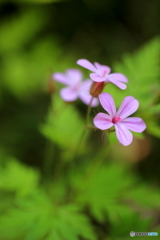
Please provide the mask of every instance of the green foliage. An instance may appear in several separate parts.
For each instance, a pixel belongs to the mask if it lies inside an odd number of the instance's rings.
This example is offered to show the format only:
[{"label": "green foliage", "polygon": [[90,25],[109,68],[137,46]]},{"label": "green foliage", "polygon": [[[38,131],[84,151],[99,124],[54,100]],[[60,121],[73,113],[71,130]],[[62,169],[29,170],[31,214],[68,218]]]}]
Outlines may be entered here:
[{"label": "green foliage", "polygon": [[[142,220],[138,213],[127,216],[127,219],[124,215],[119,221],[117,221],[112,225],[110,234],[113,239],[115,238],[113,237],[117,237],[117,240],[120,239],[129,239],[132,237],[129,237],[130,231],[139,232],[144,232],[149,231],[150,226],[151,224],[151,220],[149,219],[143,219],[143,222]],[[128,235],[128,238],[125,237]],[[128,234],[125,233],[129,232],[128,233]]]},{"label": "green foliage", "polygon": [[[102,167],[97,165],[98,160],[98,156],[96,156],[92,165],[80,166],[72,176],[71,181],[69,185],[65,184],[66,179],[61,177],[59,181],[50,183],[50,187],[39,185],[39,179],[37,171],[22,165],[15,160],[9,158],[5,167],[1,168],[0,189],[0,237],[9,240],[39,240],[43,239],[48,240],[77,240],[81,237],[86,240],[94,240],[98,239],[98,233],[100,230],[97,225],[94,232],[90,222],[92,217],[101,224],[108,219],[111,227],[108,233],[112,240],[117,237],[122,238],[127,236],[131,230],[138,231],[149,231],[151,224],[151,217],[143,217],[137,213],[143,213],[144,209],[151,210],[160,208],[160,194],[158,190],[155,190],[136,180],[127,168],[122,165],[116,165],[112,163]],[[70,190],[70,198],[68,195],[68,186]]]},{"label": "green foliage", "polygon": [[147,130],[151,134],[156,135],[154,136],[160,137],[160,129],[157,122],[157,118],[155,115],[159,110],[159,105],[153,104],[155,101],[157,90],[159,87],[160,81],[159,76],[160,78],[159,69],[159,53],[160,43],[159,38],[155,38],[137,51],[137,52],[124,56],[121,62],[114,64],[114,72],[120,72],[124,74],[128,77],[129,82],[127,86],[127,91],[122,91],[112,85],[107,85],[105,90],[109,91],[114,96],[116,103],[120,105],[121,102],[125,96],[131,95],[137,99],[140,103],[140,107],[137,113],[136,112],[137,116],[142,117],[147,124]]},{"label": "green foliage", "polygon": [[[82,213],[77,205],[71,203],[60,205],[55,198],[46,193],[43,188],[37,187],[37,172],[34,170],[24,166],[17,162],[12,160],[13,161],[9,161],[5,169],[2,170],[5,172],[1,175],[0,186],[1,207],[0,208],[0,237],[10,239],[39,240],[45,238],[47,240],[55,239],[56,240],[72,240],[70,239],[78,240],[80,235],[85,239],[96,240],[95,235],[90,225],[88,218]],[[10,204],[2,204],[7,198],[10,202]],[[15,199],[15,195],[11,195],[12,192],[16,192],[18,196]],[[54,183],[52,187],[54,188]]]},{"label": "green foliage", "polygon": [[[4,20],[3,24],[1,24],[0,29],[0,36],[1,34],[0,41],[0,53],[3,53],[10,54],[17,50],[21,49],[22,50],[24,46],[25,46],[31,41],[33,41],[36,35],[46,24],[48,18],[47,14],[46,16],[42,18],[42,16],[43,12],[39,10],[33,11],[35,10],[27,10],[23,12],[17,17],[10,17],[10,19]],[[27,27],[32,25],[32,28]],[[39,19],[38,21],[36,20]]]},{"label": "green foliage", "polygon": [[33,192],[37,187],[39,180],[39,173],[31,168],[25,166],[21,164],[14,159],[8,159],[8,161],[5,168],[0,168],[0,189],[9,191],[14,192],[20,196],[27,195],[31,192]]},{"label": "green foliage", "polygon": [[77,206],[71,204],[69,205],[55,206],[51,199],[43,192],[35,192],[33,195],[27,198],[19,200],[16,204],[16,207],[7,212],[7,214],[0,217],[0,222],[1,226],[0,235],[3,237],[7,237],[7,239],[16,239],[22,237],[21,239],[30,240],[39,240],[45,238],[46,240],[55,239],[59,240],[63,239],[65,240],[78,239],[78,236],[84,237],[85,239],[89,239],[93,240],[96,239],[93,232],[91,228],[88,220],[79,210]]},{"label": "green foliage", "polygon": [[59,145],[62,149],[67,149],[67,152],[68,150],[70,157],[79,144],[81,145],[81,139],[82,133],[83,135],[86,133],[83,133],[84,126],[83,120],[73,105],[71,104],[64,103],[59,96],[54,96],[53,99],[53,109],[50,110],[46,123],[41,125],[41,131],[44,135],[45,136],[55,143]]},{"label": "green foliage", "polygon": [[[85,178],[82,173],[82,171],[79,175],[73,177],[73,187],[80,190],[76,197],[76,201],[83,206],[88,206],[92,215],[101,222],[103,222],[107,215],[113,225],[118,219],[130,217],[135,213],[134,206],[135,204],[139,206],[141,210],[146,207],[149,208],[160,208],[160,192],[149,187],[136,181],[134,177],[127,171],[129,170],[122,165],[109,164],[105,167],[92,169],[92,171],[86,173]],[[147,195],[147,198],[143,197]]]},{"label": "green foliage", "polygon": [[[35,92],[40,89],[45,89],[48,83],[48,79],[54,70],[62,70],[66,69],[72,62],[71,57],[63,56],[63,50],[62,46],[58,43],[58,39],[51,35],[46,35],[40,39],[38,36],[41,32],[46,26],[49,19],[49,15],[47,11],[39,9],[40,8],[32,10],[26,10],[19,14],[18,17],[13,17],[4,21],[0,28],[0,55],[2,59],[3,67],[1,73],[1,84],[10,91],[17,97],[21,99],[31,95]],[[33,26],[30,28],[27,26]]]}]

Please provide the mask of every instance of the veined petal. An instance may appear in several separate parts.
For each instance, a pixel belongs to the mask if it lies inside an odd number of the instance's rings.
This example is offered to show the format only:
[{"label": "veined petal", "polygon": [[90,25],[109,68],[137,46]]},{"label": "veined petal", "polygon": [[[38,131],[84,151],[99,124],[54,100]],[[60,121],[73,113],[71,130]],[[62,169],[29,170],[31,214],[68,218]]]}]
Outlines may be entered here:
[{"label": "veined petal", "polygon": [[133,136],[131,132],[124,126],[126,125],[122,123],[119,123],[115,124],[116,135],[119,141],[122,145],[127,146],[133,141]]},{"label": "veined petal", "polygon": [[[127,88],[126,84],[123,83],[119,81],[111,79],[108,78],[109,82],[113,83],[114,84],[121,89],[124,90]],[[107,82],[107,81],[106,80],[106,82]]]},{"label": "veined petal", "polygon": [[107,115],[109,114],[102,113],[98,113],[93,120],[94,125],[98,128],[102,130],[105,130],[110,128],[114,125],[113,124],[111,120],[111,116]]},{"label": "veined petal", "polygon": [[93,72],[96,72],[96,68],[95,67],[92,63],[85,59],[79,59],[77,62],[77,64]]},{"label": "veined petal", "polygon": [[118,73],[112,73],[108,75],[108,79],[112,79],[117,81],[124,82],[128,83],[128,80],[124,74]]},{"label": "veined petal", "polygon": [[126,128],[132,131],[140,133],[144,131],[146,129],[146,125],[144,121],[140,118],[136,117],[129,117],[127,118],[122,120],[121,122],[124,124]]},{"label": "veined petal", "polygon": [[111,118],[115,117],[116,113],[116,109],[114,101],[112,96],[108,93],[102,93],[99,95],[99,99],[102,106],[109,114],[111,117]]},{"label": "veined petal", "polygon": [[106,79],[106,77],[101,77],[99,74],[95,73],[91,73],[90,76],[91,79],[96,82],[104,82]]},{"label": "veined petal", "polygon": [[130,96],[126,96],[128,97],[125,97],[118,111],[117,112],[116,116],[118,116],[122,119],[126,118],[127,117],[133,113],[138,109],[139,105],[138,99],[137,101],[134,97]]},{"label": "veined petal", "polygon": [[68,78],[68,83],[69,85],[73,85],[77,83],[82,81],[82,78],[83,76],[81,71],[77,69],[68,69],[66,72],[67,80]]},{"label": "veined petal", "polygon": [[[79,97],[85,104],[89,105],[92,97],[90,93],[90,89],[92,82],[93,84],[92,80],[88,79],[89,80],[84,81],[81,86],[79,90]],[[91,105],[93,107],[97,106],[99,102],[97,98],[93,98]]]},{"label": "veined petal", "polygon": [[68,85],[68,78],[65,76],[67,75],[59,72],[55,72],[52,76],[53,80],[57,81],[58,82],[62,83],[66,85]]},{"label": "veined petal", "polygon": [[72,88],[68,87],[61,89],[60,94],[63,100],[66,101],[70,101],[68,102],[72,101],[75,101],[78,97],[78,92],[73,90]]}]

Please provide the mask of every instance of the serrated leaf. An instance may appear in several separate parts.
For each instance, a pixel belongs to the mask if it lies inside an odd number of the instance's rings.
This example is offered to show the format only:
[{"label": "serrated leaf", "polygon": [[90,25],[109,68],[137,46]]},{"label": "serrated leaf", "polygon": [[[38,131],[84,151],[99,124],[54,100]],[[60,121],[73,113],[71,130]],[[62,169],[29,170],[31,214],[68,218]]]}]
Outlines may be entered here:
[{"label": "serrated leaf", "polygon": [[[135,177],[131,174],[128,176],[129,172],[125,166],[118,164],[111,164],[102,168],[98,168],[94,169],[90,172],[86,172],[82,174],[82,172],[78,175],[74,176],[72,180],[73,184],[73,188],[76,189],[77,196],[76,194],[75,200],[79,205],[86,206],[90,209],[91,214],[101,222],[105,219],[106,215],[112,224],[113,223],[122,217],[126,216],[131,216],[135,211],[130,202],[133,202],[133,204],[138,204],[142,209],[146,207],[152,209],[160,206],[160,192],[157,190],[152,190],[151,187],[147,187],[145,184],[140,186],[138,189]],[[148,195],[150,197],[143,197]]]},{"label": "serrated leaf", "polygon": [[122,199],[121,198],[126,190],[131,184],[133,180],[132,178],[125,174],[125,168],[119,165],[109,165],[106,167],[102,167],[104,168],[96,169],[92,174],[92,172],[87,174],[86,178],[81,179],[83,178],[77,176],[73,179],[76,189],[80,189],[80,191],[78,195],[77,193],[76,201],[83,205],[87,205],[90,209],[90,210],[94,217],[100,221],[104,220],[104,216],[110,212],[110,207],[112,207],[112,213],[108,215],[113,215],[118,213],[118,207],[116,208],[118,204],[118,199]]},{"label": "serrated leaf", "polygon": [[[42,191],[38,191],[33,194],[16,202],[16,206],[8,211],[7,214],[0,216],[0,226],[1,224],[0,232],[0,236],[9,239],[16,239],[22,236],[21,239],[28,240],[39,240],[44,238],[44,236],[46,240],[54,239],[52,237],[56,240],[64,239],[65,240],[78,240],[80,235],[86,239],[91,240],[96,240],[95,235],[91,227],[88,219],[85,215],[81,213],[79,208],[75,205],[54,205],[54,201],[47,195]],[[10,229],[10,231],[7,230]]]},{"label": "serrated leaf", "polygon": [[[119,94],[114,94],[115,98],[119,99],[126,96],[127,93],[127,95],[131,95],[138,99],[142,105],[142,108],[144,108],[151,102],[154,97],[154,95],[152,91],[153,87],[159,83],[159,68],[158,64],[159,54],[159,49],[160,45],[159,38],[156,38],[151,41],[141,48],[136,52],[132,54],[124,56],[124,57],[121,63],[119,63],[115,64],[114,69],[116,72],[120,72],[124,74],[128,77],[129,82],[127,86],[127,91],[123,91],[119,92]],[[117,92],[117,88],[114,88],[115,92]]]}]

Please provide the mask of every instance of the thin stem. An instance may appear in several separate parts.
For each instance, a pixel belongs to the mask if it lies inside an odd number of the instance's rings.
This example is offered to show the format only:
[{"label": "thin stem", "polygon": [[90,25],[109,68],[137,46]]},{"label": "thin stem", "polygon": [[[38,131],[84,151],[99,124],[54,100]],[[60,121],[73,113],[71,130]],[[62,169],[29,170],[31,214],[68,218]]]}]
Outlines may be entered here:
[{"label": "thin stem", "polygon": [[84,128],[80,137],[80,139],[77,146],[74,156],[73,160],[74,159],[77,157],[79,150],[86,135],[86,130],[90,128],[94,128],[94,126],[90,125],[88,125],[88,123],[90,115],[91,110],[91,106],[93,99],[93,97],[92,97],[88,106],[86,117],[85,124]]},{"label": "thin stem", "polygon": [[86,174],[86,177],[84,177],[84,187],[83,185],[84,189],[89,183],[93,176],[99,169],[103,164],[106,158],[105,157],[109,151],[110,149],[109,145],[106,151],[106,148],[103,147],[98,153],[93,161]]},{"label": "thin stem", "polygon": [[50,181],[51,179],[53,168],[53,161],[54,151],[54,147],[53,143],[49,140],[47,139],[45,151],[43,166],[43,169],[45,177],[46,178]]},{"label": "thin stem", "polygon": [[88,106],[86,117],[85,125],[87,126],[89,120],[91,109],[91,105],[94,97],[92,95],[92,97]]},{"label": "thin stem", "polygon": [[[53,161],[54,151],[54,147],[55,147],[52,141],[48,139],[46,141],[45,151],[44,152],[43,169],[44,174],[45,178],[45,180],[50,181],[51,181],[53,169]],[[52,96],[51,95],[49,110],[48,109],[48,113],[49,115],[51,111],[53,107],[52,101],[53,102]]]}]

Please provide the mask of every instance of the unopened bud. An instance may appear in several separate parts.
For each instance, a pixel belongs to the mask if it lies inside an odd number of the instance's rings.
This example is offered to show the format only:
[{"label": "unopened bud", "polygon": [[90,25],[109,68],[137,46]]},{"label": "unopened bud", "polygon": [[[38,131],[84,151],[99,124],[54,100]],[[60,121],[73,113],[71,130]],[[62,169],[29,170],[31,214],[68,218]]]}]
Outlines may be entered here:
[{"label": "unopened bud", "polygon": [[94,82],[93,80],[93,82],[90,89],[90,94],[94,97],[98,97],[99,95],[102,91],[104,87],[105,83],[104,81],[102,82]]}]

